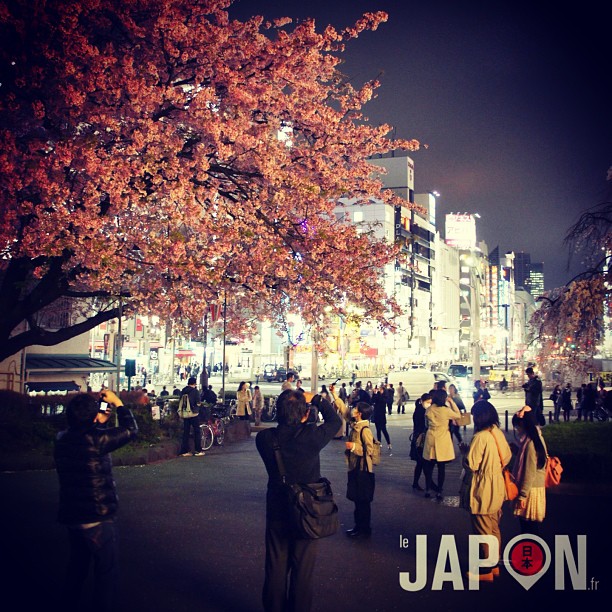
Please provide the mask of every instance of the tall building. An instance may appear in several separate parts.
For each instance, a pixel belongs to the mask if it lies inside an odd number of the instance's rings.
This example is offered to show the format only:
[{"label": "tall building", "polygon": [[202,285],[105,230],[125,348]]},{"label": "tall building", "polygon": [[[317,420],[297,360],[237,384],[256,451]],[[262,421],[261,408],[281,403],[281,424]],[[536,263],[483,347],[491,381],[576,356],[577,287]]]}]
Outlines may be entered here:
[{"label": "tall building", "polygon": [[531,257],[529,253],[521,252],[516,252],[514,260],[514,273],[515,285],[517,289],[522,288],[529,292],[535,299],[544,293],[544,265],[541,261],[536,263],[531,261]]},{"label": "tall building", "polygon": [[530,253],[521,252],[515,252],[514,266],[515,284],[516,288],[522,288],[529,291],[531,258]]},{"label": "tall building", "polygon": [[529,291],[534,299],[536,299],[544,293],[544,263],[533,263],[530,265],[529,282]]}]

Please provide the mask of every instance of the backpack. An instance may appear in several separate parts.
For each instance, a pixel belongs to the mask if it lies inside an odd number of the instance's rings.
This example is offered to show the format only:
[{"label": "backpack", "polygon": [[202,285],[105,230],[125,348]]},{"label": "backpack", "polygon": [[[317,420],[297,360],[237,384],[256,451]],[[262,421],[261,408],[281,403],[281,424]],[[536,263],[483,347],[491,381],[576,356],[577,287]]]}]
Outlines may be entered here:
[{"label": "backpack", "polygon": [[179,398],[178,413],[179,417],[183,419],[192,418],[198,416],[200,412],[193,412],[190,403],[189,397],[187,393],[185,393]]}]

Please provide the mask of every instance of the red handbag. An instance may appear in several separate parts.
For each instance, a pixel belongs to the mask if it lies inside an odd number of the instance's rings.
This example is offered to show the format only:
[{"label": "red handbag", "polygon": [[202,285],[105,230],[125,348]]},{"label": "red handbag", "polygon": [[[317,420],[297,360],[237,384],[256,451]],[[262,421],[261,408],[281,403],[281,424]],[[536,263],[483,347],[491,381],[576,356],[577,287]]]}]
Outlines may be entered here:
[{"label": "red handbag", "polygon": [[551,456],[547,456],[546,471],[545,482],[545,486],[548,487],[555,486],[559,484],[561,480],[561,473],[563,472],[563,468],[560,461],[558,457]]}]

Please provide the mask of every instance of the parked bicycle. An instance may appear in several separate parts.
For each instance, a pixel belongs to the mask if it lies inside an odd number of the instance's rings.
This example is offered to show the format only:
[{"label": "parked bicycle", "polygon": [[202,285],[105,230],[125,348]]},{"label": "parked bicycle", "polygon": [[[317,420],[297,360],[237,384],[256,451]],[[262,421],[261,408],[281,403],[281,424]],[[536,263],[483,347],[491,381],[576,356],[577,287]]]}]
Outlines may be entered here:
[{"label": "parked bicycle", "polygon": [[210,449],[214,443],[220,446],[223,445],[225,434],[225,424],[223,418],[216,416],[212,416],[208,421],[200,425],[202,441],[202,448],[206,451]]}]

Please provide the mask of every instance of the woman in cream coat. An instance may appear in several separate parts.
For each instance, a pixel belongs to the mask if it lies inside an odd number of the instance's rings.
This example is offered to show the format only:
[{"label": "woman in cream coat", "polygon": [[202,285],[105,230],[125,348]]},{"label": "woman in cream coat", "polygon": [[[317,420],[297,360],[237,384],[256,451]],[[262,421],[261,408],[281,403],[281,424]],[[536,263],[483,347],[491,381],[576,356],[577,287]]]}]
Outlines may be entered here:
[{"label": "woman in cream coat", "polygon": [[[352,471],[364,469],[363,462],[365,461],[366,471],[370,473],[371,497],[373,497],[375,482],[372,457],[374,445],[374,437],[369,425],[369,421],[372,411],[372,406],[365,402],[359,402],[350,412],[353,418],[351,439],[345,443],[348,464],[349,478]],[[347,536],[354,538],[368,538],[371,534],[371,499],[359,494],[364,492],[359,490],[351,492],[357,494],[355,498],[349,494],[350,484],[347,488],[347,497],[355,503],[354,516],[355,526],[346,532]]]},{"label": "woman in cream coat", "polygon": [[[432,403],[425,413],[427,429],[423,451],[423,470],[425,474],[426,482],[425,497],[431,497],[430,490],[437,490],[437,499],[442,500],[445,475],[445,464],[453,460],[455,456],[453,443],[449,426],[449,422],[461,418],[461,413],[453,401],[444,390],[436,390],[431,393]],[[434,465],[438,466],[438,483],[434,486],[432,477]]]},{"label": "woman in cream coat", "polygon": [[[501,430],[497,411],[491,403],[486,400],[480,400],[471,408],[475,432],[463,463],[464,468],[471,474],[468,503],[474,533],[480,535],[493,535],[499,541],[499,551],[503,550],[499,523],[505,498],[505,487],[502,466],[506,466],[510,461],[512,454],[504,434]],[[489,582],[499,575],[499,553],[494,567],[482,568],[479,574],[469,574],[472,579]],[[488,546],[483,543],[480,558],[488,557]]]},{"label": "woman in cream coat", "polygon": [[237,395],[237,410],[236,415],[243,420],[248,420],[251,413],[251,407],[252,395],[250,389],[245,381],[241,381],[238,388]]},{"label": "woman in cream coat", "polygon": [[519,518],[521,533],[540,534],[540,526],[546,516],[546,491],[545,486],[547,455],[547,449],[544,439],[535,419],[535,414],[528,405],[512,416],[512,424],[515,430],[515,435],[520,441],[513,471],[519,491],[519,495],[515,502],[514,515]]}]

